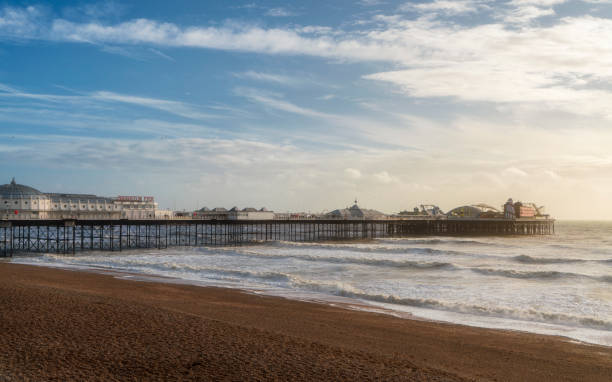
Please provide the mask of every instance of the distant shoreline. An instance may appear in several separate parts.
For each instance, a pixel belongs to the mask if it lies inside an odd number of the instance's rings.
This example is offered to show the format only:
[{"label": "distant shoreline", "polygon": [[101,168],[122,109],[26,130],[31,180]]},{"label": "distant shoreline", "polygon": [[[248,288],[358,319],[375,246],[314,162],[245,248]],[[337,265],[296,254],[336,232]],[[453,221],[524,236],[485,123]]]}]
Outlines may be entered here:
[{"label": "distant shoreline", "polygon": [[182,378],[186,380],[210,379],[361,380],[385,379],[432,380],[495,379],[510,380],[607,380],[612,373],[612,348],[576,343],[557,337],[407,319],[319,304],[251,294],[231,289],[119,279],[110,275],[13,264],[0,262],[0,314],[4,334],[0,338],[0,375],[17,380],[82,379],[95,375],[99,378],[162,380]]}]

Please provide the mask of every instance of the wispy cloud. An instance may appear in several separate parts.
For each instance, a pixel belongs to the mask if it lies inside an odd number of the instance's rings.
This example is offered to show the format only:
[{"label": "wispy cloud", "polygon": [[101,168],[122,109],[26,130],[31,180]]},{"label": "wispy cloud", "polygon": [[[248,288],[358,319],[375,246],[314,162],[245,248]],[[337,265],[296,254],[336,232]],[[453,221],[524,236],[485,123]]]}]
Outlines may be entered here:
[{"label": "wispy cloud", "polygon": [[182,117],[195,120],[205,120],[213,118],[223,118],[223,115],[208,113],[201,111],[202,107],[183,102],[177,101],[123,94],[106,91],[99,91],[91,93],[83,93],[72,95],[65,95],[27,92],[19,90],[4,84],[0,84],[0,99],[16,98],[37,100],[45,102],[78,104],[92,106],[93,103],[108,102],[128,104],[154,109]]},{"label": "wispy cloud", "polygon": [[328,94],[318,97],[319,99],[324,100],[330,100],[336,98],[336,95],[334,94]]},{"label": "wispy cloud", "polygon": [[439,12],[448,15],[456,15],[468,13],[476,13],[480,7],[486,6],[487,0],[435,0],[434,1],[421,3],[415,3],[411,2],[403,4],[399,9],[403,11],[435,12]]},{"label": "wispy cloud", "polygon": [[164,53],[157,49],[151,48],[149,48],[149,51],[156,55],[169,61],[175,62],[176,60],[172,57]]},{"label": "wispy cloud", "polygon": [[359,3],[364,6],[374,6],[383,4],[386,2],[383,0],[359,0]]},{"label": "wispy cloud", "polygon": [[0,37],[10,38],[25,39],[35,38],[39,36],[40,27],[43,22],[44,13],[40,7],[30,6],[23,8],[6,6],[0,9]]},{"label": "wispy cloud", "polygon": [[[339,34],[310,35],[295,29],[267,29],[250,25],[233,24],[220,27],[180,27],[174,24],[141,19],[110,25],[95,22],[77,23],[60,19],[53,20],[49,30],[37,36],[54,40],[101,44],[171,46],[183,46],[277,54],[307,55],[356,61],[386,61],[400,66],[399,70],[369,74],[364,78],[396,84],[409,95],[417,97],[454,97],[460,100],[506,103],[538,103],[547,108],[561,109],[584,115],[610,117],[609,105],[612,93],[602,88],[576,87],[571,79],[579,77],[594,82],[608,82],[612,77],[612,49],[606,49],[600,37],[612,33],[612,20],[590,16],[564,18],[551,25],[510,28],[502,22],[471,26],[449,25],[424,19],[376,18],[383,25],[367,33],[343,32]],[[0,31],[13,34],[20,30],[26,38],[38,29],[27,26],[33,16],[42,14],[34,8],[17,9],[4,7]],[[191,118],[207,118],[211,117],[189,106],[127,97],[122,99]],[[550,13],[549,8],[537,8],[535,13],[506,14],[507,23],[529,20]],[[249,78],[288,84],[292,80],[277,74],[247,72],[239,75]],[[529,7],[552,6],[561,2],[554,0],[516,0],[510,7]],[[442,0],[424,5],[445,8]],[[460,6],[470,9],[467,3]]]},{"label": "wispy cloud", "polygon": [[240,78],[244,78],[253,80],[271,82],[280,84],[285,85],[294,86],[302,82],[296,78],[284,75],[278,74],[260,72],[252,71],[245,71],[247,72],[233,73],[234,76]]},{"label": "wispy cloud", "polygon": [[156,109],[187,118],[194,119],[201,119],[219,118],[220,116],[199,111],[195,106],[187,104],[183,102],[165,100],[161,99],[142,97],[137,96],[120,94],[106,91],[99,91],[91,94],[92,98],[99,100],[124,103]]},{"label": "wispy cloud", "polygon": [[294,16],[297,14],[284,8],[270,8],[266,13],[267,16],[278,17],[287,17]]},{"label": "wispy cloud", "polygon": [[[367,33],[343,32],[339,34],[312,35],[297,29],[266,28],[236,24],[219,27],[185,27],[144,19],[138,19],[116,24],[102,24],[98,22],[77,23],[61,19],[52,20],[50,29],[38,34],[38,38],[86,43],[130,45],[178,46],[257,52],[266,54],[305,55],[356,61],[386,61],[407,69],[371,74],[365,78],[391,82],[399,85],[410,94],[419,97],[440,97],[449,96],[467,100],[482,100],[498,102],[531,101],[566,107],[572,100],[579,106],[571,109],[607,114],[607,106],[600,102],[590,103],[597,98],[608,99],[607,91],[577,89],[558,80],[578,76],[600,80],[612,79],[612,49],[602,49],[601,35],[612,34],[612,20],[590,16],[563,18],[550,26],[533,26],[520,29],[509,28],[503,23],[468,26],[449,25],[424,19],[378,18],[382,26]],[[41,14],[34,8],[18,9],[5,7],[2,12],[1,33],[15,35],[19,30],[23,37],[30,37],[37,28],[29,26],[32,16]],[[507,23],[526,21],[549,14],[551,10],[539,6],[552,6],[560,2],[553,0],[540,1],[531,0],[512,3],[516,12],[504,15]],[[289,84],[290,79],[276,74],[252,72],[245,72],[243,77]],[[453,2],[456,11],[471,9],[481,2]],[[452,6],[440,0],[419,5],[444,9]]]},{"label": "wispy cloud", "polygon": [[270,108],[290,113],[297,114],[309,117],[322,118],[328,118],[335,117],[334,115],[317,111],[312,109],[306,108],[296,105],[268,92],[250,88],[235,88],[235,93],[250,100],[264,105]]}]

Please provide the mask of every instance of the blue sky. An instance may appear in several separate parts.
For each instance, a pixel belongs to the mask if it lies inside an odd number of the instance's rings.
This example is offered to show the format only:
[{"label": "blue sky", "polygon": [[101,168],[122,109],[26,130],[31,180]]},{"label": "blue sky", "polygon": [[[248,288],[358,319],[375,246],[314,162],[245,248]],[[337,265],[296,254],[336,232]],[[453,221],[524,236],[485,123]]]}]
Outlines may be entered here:
[{"label": "blue sky", "polygon": [[277,210],[327,210],[348,205],[356,196],[364,206],[394,213],[421,203],[436,203],[446,210],[464,203],[485,202],[499,206],[508,197],[545,204],[549,213],[562,218],[606,218],[611,216],[612,148],[612,0],[529,0],[387,1],[294,2],[266,1],[225,2],[109,1],[1,2],[0,12],[0,176],[50,192],[80,192],[106,195],[153,194],[164,208],[189,209],[204,206],[264,206]]}]

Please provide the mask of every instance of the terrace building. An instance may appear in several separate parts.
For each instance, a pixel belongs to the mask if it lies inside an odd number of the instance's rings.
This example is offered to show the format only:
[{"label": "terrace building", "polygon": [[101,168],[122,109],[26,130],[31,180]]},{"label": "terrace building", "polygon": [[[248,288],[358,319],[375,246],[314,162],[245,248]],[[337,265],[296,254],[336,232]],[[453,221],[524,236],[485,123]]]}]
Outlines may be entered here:
[{"label": "terrace building", "polygon": [[154,219],[157,206],[152,197],[121,197],[114,198],[104,197],[88,194],[44,193],[29,186],[17,184],[13,178],[9,184],[0,185],[0,219],[7,220],[68,219],[92,220],[127,219],[137,220],[148,219]]}]

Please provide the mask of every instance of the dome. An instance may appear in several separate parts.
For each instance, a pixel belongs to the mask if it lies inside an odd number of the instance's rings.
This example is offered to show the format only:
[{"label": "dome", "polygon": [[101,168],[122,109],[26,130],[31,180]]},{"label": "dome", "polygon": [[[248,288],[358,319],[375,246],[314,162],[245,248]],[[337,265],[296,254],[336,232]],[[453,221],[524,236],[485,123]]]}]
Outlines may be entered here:
[{"label": "dome", "polygon": [[0,197],[5,198],[20,198],[29,196],[33,196],[44,195],[39,191],[29,186],[21,185],[16,183],[14,177],[10,184],[0,185]]},{"label": "dome", "polygon": [[382,219],[386,216],[383,213],[375,210],[367,209],[362,209],[355,203],[352,207],[343,209],[338,209],[328,213],[326,215],[327,218],[338,219],[360,219],[373,220]]},{"label": "dome", "polygon": [[489,205],[482,203],[479,204],[467,205],[455,208],[446,214],[450,217],[475,218],[490,218],[497,217],[501,216],[501,212],[497,209]]}]

